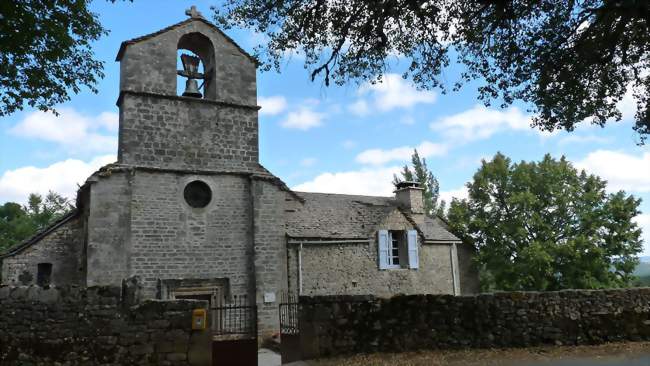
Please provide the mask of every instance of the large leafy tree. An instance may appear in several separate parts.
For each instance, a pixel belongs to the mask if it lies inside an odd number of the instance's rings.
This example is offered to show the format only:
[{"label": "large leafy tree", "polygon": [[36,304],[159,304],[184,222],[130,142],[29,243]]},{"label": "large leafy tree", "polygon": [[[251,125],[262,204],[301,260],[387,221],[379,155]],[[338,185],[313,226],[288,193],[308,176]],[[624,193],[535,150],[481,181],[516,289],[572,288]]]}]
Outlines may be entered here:
[{"label": "large leafy tree", "polygon": [[420,157],[416,149],[412,155],[411,160],[412,168],[405,164],[401,172],[401,177],[394,175],[393,184],[396,184],[402,181],[413,181],[418,182],[423,189],[424,207],[426,213],[430,215],[440,214],[444,211],[445,201],[439,202],[439,184],[437,179],[429,169],[426,162],[426,159]]},{"label": "large leafy tree", "polygon": [[8,202],[0,206],[0,252],[28,238],[47,226],[67,213],[73,208],[70,202],[59,194],[54,192],[50,192],[44,197],[38,194],[30,194],[28,198],[28,203],[23,206],[17,203],[12,202]]},{"label": "large leafy tree", "polygon": [[[374,81],[381,79],[396,54],[404,57],[409,65],[404,77],[411,77],[420,88],[458,89],[465,82],[477,79],[482,80],[478,90],[481,99],[487,104],[497,101],[504,107],[519,99],[531,106],[535,125],[546,130],[562,129],[571,130],[584,119],[601,126],[609,120],[620,120],[621,114],[616,105],[628,91],[633,92],[637,103],[636,126],[641,142],[650,134],[650,0],[378,0],[226,0],[224,7],[215,10],[215,19],[226,27],[234,25],[250,28],[269,37],[268,45],[256,50],[265,68],[278,67],[284,56],[298,49],[305,53],[305,67],[310,70],[312,79],[322,74],[326,85],[331,81],[341,84],[349,80]],[[454,59],[467,67],[455,84],[447,85],[442,72]]]},{"label": "large leafy tree", "polygon": [[477,247],[477,261],[482,271],[482,285],[484,289],[515,290],[555,290],[571,288],[602,288],[627,286],[633,278],[632,273],[638,263],[637,255],[642,249],[641,230],[632,220],[639,212],[640,200],[624,192],[606,193],[606,182],[596,176],[577,171],[563,156],[559,161],[546,154],[542,161],[513,163],[503,155],[497,154],[490,162],[484,161],[468,185],[469,199],[452,201],[448,213],[448,221],[453,232]]},{"label": "large leafy tree", "polygon": [[91,43],[107,33],[100,23],[97,15],[89,11],[90,0],[0,0],[0,117],[22,109],[26,105],[43,110],[50,110],[57,104],[69,101],[71,93],[77,93],[85,86],[95,93],[97,80],[103,76],[103,63],[94,59]]}]

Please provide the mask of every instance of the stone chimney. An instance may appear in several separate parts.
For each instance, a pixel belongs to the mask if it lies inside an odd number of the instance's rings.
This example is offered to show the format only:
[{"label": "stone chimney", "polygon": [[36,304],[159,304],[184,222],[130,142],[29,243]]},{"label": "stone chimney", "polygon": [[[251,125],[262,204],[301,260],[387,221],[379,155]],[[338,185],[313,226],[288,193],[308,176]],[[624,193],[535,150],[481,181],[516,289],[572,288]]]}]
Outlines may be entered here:
[{"label": "stone chimney", "polygon": [[419,182],[409,181],[403,181],[396,184],[395,197],[398,205],[412,214],[424,214],[423,188],[421,188]]}]

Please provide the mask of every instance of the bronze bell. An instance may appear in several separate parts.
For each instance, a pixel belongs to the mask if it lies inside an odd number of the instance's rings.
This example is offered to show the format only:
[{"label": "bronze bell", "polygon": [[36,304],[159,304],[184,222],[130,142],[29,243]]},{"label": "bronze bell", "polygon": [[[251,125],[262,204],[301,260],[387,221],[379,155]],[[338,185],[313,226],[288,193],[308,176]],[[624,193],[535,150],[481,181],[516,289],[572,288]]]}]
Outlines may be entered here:
[{"label": "bronze bell", "polygon": [[178,74],[182,76],[187,77],[185,90],[181,96],[187,97],[202,98],[202,94],[199,90],[197,79],[204,79],[204,75],[198,72],[199,62],[200,64],[200,59],[196,57],[186,54],[182,54],[181,59],[183,66],[183,70],[179,70]]},{"label": "bronze bell", "polygon": [[196,79],[188,78],[186,81],[185,91],[183,92],[182,96],[187,97],[202,98],[202,95],[198,88],[198,83]]}]

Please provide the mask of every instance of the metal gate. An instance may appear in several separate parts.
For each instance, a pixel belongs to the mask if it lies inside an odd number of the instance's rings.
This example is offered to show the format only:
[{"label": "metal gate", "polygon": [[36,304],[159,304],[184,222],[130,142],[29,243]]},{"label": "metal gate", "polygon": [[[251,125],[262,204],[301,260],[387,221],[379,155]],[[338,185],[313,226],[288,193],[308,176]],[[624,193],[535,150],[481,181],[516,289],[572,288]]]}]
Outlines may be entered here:
[{"label": "metal gate", "polygon": [[280,342],[281,358],[283,364],[300,360],[302,359],[300,343],[299,320],[299,306],[297,297],[292,295],[283,296],[279,305],[280,319]]},{"label": "metal gate", "polygon": [[257,366],[258,355],[257,354],[257,306],[253,303],[249,303],[246,296],[234,296],[233,301],[227,304],[221,304],[211,309],[211,318],[213,335],[212,350],[212,362],[213,366]]}]

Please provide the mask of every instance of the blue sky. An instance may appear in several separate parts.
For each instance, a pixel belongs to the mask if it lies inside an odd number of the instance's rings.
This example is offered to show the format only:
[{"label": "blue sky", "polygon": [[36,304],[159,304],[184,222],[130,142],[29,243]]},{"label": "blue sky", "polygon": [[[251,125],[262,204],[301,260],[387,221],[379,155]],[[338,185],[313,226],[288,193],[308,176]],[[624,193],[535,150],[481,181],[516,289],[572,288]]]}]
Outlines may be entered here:
[{"label": "blue sky", "polygon": [[[299,55],[294,55],[284,63],[281,73],[272,72],[258,73],[258,97],[260,106],[260,158],[262,163],[291,187],[299,190],[380,195],[391,195],[391,177],[409,158],[413,148],[417,147],[439,179],[443,198],[465,195],[463,187],[477,169],[482,158],[491,158],[498,150],[515,160],[540,160],[546,152],[558,157],[564,155],[577,166],[606,179],[612,191],[622,189],[644,199],[638,221],[650,234],[650,147],[636,147],[637,135],[632,131],[633,101],[628,95],[620,105],[625,120],[602,128],[584,125],[573,132],[542,133],[529,127],[529,118],[525,106],[517,105],[507,109],[485,108],[478,103],[475,85],[468,85],[459,92],[442,95],[437,92],[419,91],[398,76],[408,61],[394,56],[390,73],[383,84],[371,85],[324,86],[322,82],[310,82]],[[133,3],[93,2],[93,8],[110,34],[93,45],[98,59],[105,61],[106,77],[98,84],[99,94],[83,91],[59,108],[60,118],[29,109],[0,119],[0,201],[24,201],[29,192],[46,192],[51,189],[70,196],[89,174],[100,166],[115,160],[117,139],[117,108],[115,104],[118,94],[119,64],[113,60],[122,41],[153,32],[185,19],[184,10],[193,4],[209,18],[211,6],[218,1],[165,1],[137,0]],[[227,31],[244,49],[251,51],[264,38],[244,30]],[[445,72],[451,84],[459,68],[454,66]],[[644,234],[647,242],[645,255],[650,255],[650,235]]]}]

